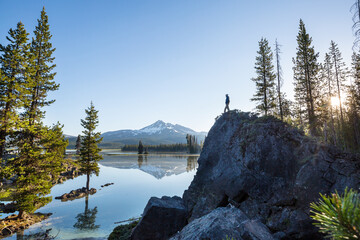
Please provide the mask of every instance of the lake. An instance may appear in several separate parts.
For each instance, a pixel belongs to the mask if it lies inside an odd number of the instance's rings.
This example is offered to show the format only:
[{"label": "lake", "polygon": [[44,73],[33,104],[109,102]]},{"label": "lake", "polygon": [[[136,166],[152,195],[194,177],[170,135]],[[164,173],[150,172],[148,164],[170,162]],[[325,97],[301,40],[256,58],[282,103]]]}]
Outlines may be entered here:
[{"label": "lake", "polygon": [[[58,239],[106,239],[107,237],[118,224],[114,223],[136,217],[140,217],[150,197],[154,196],[158,197],[167,196],[182,196],[184,190],[188,188],[196,173],[198,156],[193,156],[177,154],[157,154],[145,156],[139,156],[136,154],[123,154],[117,151],[103,151],[104,159],[99,162],[100,168],[100,172],[99,176],[93,175],[90,180],[90,187],[96,188],[99,192],[86,198],[77,199],[72,201],[62,202],[53,198],[59,196],[72,190],[85,186],[86,182],[86,176],[80,176],[57,185],[52,188],[53,201],[36,212],[49,213],[54,214],[43,222],[36,224],[24,231],[23,235],[31,235],[51,229],[50,234]],[[5,239],[23,239],[19,234]],[[115,183],[107,187],[100,187],[107,183]]]}]

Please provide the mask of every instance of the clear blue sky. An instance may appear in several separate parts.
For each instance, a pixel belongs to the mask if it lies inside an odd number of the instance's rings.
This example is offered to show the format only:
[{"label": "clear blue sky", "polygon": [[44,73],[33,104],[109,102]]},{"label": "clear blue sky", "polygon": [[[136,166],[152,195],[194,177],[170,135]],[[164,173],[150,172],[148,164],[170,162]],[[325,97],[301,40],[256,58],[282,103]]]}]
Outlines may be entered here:
[{"label": "clear blue sky", "polygon": [[96,1],[50,0],[46,1],[34,0],[0,0],[0,44],[7,44],[6,37],[9,29],[16,27],[17,22],[22,21],[28,31],[32,34],[41,10],[45,6],[49,19],[53,45],[56,49],[56,82],[60,83],[60,90],[49,95],[57,101],[47,108],[45,123],[50,124],[60,121],[64,126],[64,133],[76,135],[81,132],[80,120],[85,117],[84,109],[88,107],[91,100],[99,111],[100,124],[98,130],[102,132],[121,129],[138,129],[159,120],[183,125],[198,131],[208,131],[214,122],[214,118],[223,111],[226,92],[230,95],[230,107],[247,111],[254,110],[254,103],[249,101],[255,90],[254,84],[250,79],[255,76],[254,65],[258,42],[263,36],[273,44],[276,38],[282,46],[281,60],[285,84],[283,88],[291,98],[293,86],[292,58],[296,52],[296,39],[300,17],[304,22],[322,61],[332,39],[338,44],[346,62],[350,63],[353,39],[351,28],[352,24],[350,8],[354,0],[261,0],[251,1],[229,0],[192,0],[174,1],[140,0],[122,1],[118,0]]}]

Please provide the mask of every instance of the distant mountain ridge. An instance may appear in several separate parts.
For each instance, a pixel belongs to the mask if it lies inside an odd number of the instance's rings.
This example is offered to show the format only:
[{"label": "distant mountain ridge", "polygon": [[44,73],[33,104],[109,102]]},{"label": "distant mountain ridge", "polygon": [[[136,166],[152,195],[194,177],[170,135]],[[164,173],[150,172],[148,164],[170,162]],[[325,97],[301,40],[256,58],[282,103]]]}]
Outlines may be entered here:
[{"label": "distant mountain ridge", "polygon": [[[148,145],[170,144],[181,143],[186,143],[186,135],[188,134],[195,135],[197,138],[199,143],[204,140],[204,139],[208,132],[197,132],[189,128],[176,124],[166,123],[161,120],[159,120],[154,123],[138,130],[119,130],[106,132],[102,134],[103,140],[100,146],[104,148],[117,148],[124,145],[137,144],[141,140],[143,144]],[[76,139],[76,137],[69,137],[70,145],[69,143],[69,148],[73,148],[73,143]]]}]

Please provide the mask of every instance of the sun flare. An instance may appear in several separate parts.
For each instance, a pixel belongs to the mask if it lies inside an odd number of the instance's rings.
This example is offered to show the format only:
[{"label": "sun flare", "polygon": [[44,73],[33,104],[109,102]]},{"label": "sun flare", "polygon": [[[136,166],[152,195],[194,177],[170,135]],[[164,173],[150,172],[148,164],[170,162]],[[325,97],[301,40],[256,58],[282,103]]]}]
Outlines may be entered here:
[{"label": "sun flare", "polygon": [[340,106],[340,102],[338,97],[331,97],[331,104],[333,107],[337,107]]}]

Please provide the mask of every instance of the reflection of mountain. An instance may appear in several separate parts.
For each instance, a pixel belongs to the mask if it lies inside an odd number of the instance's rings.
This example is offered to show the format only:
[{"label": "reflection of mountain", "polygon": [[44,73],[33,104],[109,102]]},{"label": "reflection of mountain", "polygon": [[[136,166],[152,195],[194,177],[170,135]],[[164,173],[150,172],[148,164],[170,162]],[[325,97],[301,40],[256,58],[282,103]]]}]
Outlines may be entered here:
[{"label": "reflection of mountain", "polygon": [[138,169],[151,175],[158,179],[160,179],[166,176],[177,175],[185,172],[194,171],[197,167],[197,162],[198,156],[185,156],[177,155],[179,156],[169,155],[153,155],[145,156],[139,155],[133,154],[135,155],[104,155],[104,159],[100,163],[101,165],[111,167],[123,169]]}]

